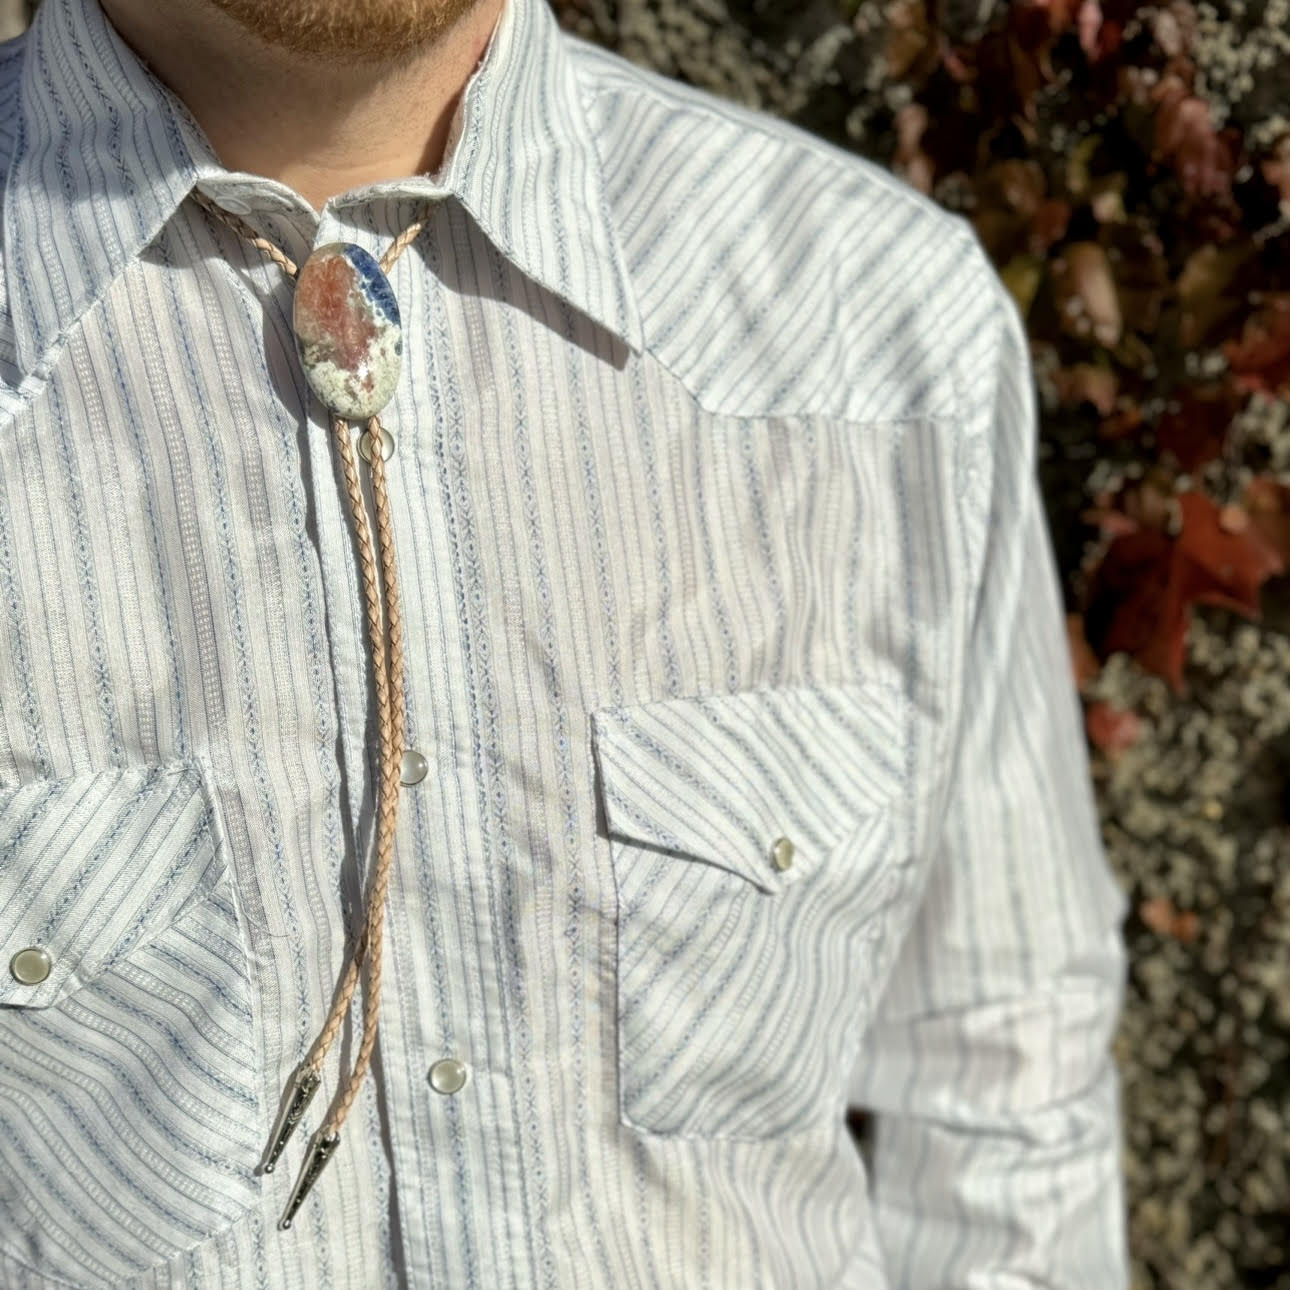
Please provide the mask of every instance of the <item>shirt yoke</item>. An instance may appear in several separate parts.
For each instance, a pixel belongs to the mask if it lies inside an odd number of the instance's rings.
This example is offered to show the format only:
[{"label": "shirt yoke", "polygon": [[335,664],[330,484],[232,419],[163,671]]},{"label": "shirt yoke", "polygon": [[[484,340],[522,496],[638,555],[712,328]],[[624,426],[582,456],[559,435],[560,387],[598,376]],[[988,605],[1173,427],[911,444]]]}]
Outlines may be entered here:
[{"label": "shirt yoke", "polygon": [[964,415],[955,379],[955,356],[977,347],[983,334],[999,335],[992,267],[970,223],[867,159],[834,146],[785,121],[662,76],[571,35],[567,35],[604,170],[609,217],[619,237],[644,320],[647,348],[708,411],[748,416],[823,415],[860,423]]},{"label": "shirt yoke", "polygon": [[[587,214],[613,224],[642,315],[647,349],[704,411],[753,417],[821,415],[858,423],[949,417],[974,420],[967,383],[988,363],[988,340],[999,336],[997,279],[970,223],[867,159],[834,146],[785,121],[660,75],[568,33],[563,33],[604,174],[604,210]],[[0,185],[19,146],[19,95],[26,35],[0,45]],[[19,383],[12,313],[0,272],[0,379],[13,390]]]}]

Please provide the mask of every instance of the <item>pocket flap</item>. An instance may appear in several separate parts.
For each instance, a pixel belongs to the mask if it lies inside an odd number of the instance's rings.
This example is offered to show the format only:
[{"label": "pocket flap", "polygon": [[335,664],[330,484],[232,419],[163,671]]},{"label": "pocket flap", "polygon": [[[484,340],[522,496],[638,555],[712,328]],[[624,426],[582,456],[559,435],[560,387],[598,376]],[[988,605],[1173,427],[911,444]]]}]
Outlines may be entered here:
[{"label": "pocket flap", "polygon": [[[590,715],[609,833],[695,858],[733,871],[764,892],[773,893],[808,876],[836,844],[902,793],[902,752],[908,732],[908,701],[896,690],[871,684],[848,683],[825,686],[780,687],[694,697],[667,698],[634,705],[599,708]],[[791,863],[784,869],[775,864],[774,847],[780,837],[793,843]]]},{"label": "pocket flap", "polygon": [[[53,1005],[167,926],[191,900],[209,894],[220,874],[213,816],[200,774],[194,768],[166,766],[96,772],[0,790],[0,1005],[42,1007]],[[43,950],[49,973],[36,982],[41,956],[25,955],[21,981],[13,970],[14,956],[27,949]]]}]

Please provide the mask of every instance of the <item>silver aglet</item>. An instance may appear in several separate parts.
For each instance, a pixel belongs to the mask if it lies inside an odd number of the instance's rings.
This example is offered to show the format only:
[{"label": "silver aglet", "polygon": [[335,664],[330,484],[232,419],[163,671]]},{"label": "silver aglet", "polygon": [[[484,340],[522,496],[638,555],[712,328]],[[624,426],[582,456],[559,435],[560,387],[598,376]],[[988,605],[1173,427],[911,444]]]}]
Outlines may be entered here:
[{"label": "silver aglet", "polygon": [[315,1072],[301,1068],[295,1075],[292,1095],[285,1105],[274,1131],[271,1148],[263,1166],[263,1174],[272,1173],[286,1145],[320,1084],[320,1076]]},{"label": "silver aglet", "polygon": [[286,1208],[278,1226],[280,1230],[289,1230],[293,1220],[315,1182],[338,1145],[339,1133],[324,1137],[320,1129],[312,1137],[297,1180]]}]

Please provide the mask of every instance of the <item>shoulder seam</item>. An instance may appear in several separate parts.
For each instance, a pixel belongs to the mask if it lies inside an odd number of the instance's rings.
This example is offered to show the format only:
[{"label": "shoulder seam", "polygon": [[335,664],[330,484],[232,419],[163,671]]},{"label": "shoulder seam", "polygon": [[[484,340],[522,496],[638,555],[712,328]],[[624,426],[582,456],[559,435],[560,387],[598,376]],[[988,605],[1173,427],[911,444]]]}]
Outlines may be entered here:
[{"label": "shoulder seam", "polygon": [[[999,294],[1000,283],[997,272],[971,227],[963,216],[947,211],[967,258],[974,268],[974,274],[981,282],[983,289],[989,293],[992,305],[989,317],[998,327],[998,342],[995,347],[996,353],[1002,344],[1002,333],[1007,324],[1004,315],[1004,303]],[[951,357],[952,377],[956,401],[960,408],[960,418],[965,428],[975,425],[977,419],[972,408],[968,406],[965,394],[966,387],[959,355],[956,351]],[[965,433],[975,433],[968,428]]]},{"label": "shoulder seam", "polygon": [[871,167],[866,176],[923,214],[934,216],[937,210],[947,215],[954,214],[900,181],[880,165],[864,155],[830,143],[787,120],[762,109],[726,100],[712,92],[635,64],[628,65],[642,75],[635,80],[609,60],[625,61],[622,56],[586,40],[569,36],[578,48],[575,57],[609,63],[615,83],[599,83],[579,74],[579,79],[586,93],[597,98],[612,93],[617,86],[640,89],[658,103],[705,108],[721,121],[745,129],[754,130],[767,140],[800,147],[824,163],[845,166],[849,160]]}]

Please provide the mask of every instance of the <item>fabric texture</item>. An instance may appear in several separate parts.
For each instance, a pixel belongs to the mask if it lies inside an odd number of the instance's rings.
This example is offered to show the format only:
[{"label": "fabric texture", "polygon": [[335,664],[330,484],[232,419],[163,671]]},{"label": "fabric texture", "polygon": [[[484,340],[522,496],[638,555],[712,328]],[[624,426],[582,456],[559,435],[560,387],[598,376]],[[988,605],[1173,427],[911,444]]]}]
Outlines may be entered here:
[{"label": "fabric texture", "polygon": [[[190,115],[118,38],[93,0],[44,0],[31,31],[0,49],[0,1280],[5,1290],[377,1290],[389,1286],[492,1290],[1110,1290],[1127,1285],[1117,1075],[1108,1048],[1124,992],[1123,896],[1102,851],[1036,468],[1036,409],[1023,324],[969,224],[869,163],[774,120],[669,81],[561,32],[544,0],[511,0],[467,90],[439,173],[352,190],[316,212],[282,183],[224,169]],[[313,247],[345,240],[376,254],[427,206],[430,224],[391,273],[404,325],[405,369],[386,424],[407,654],[406,730],[430,771],[403,790],[385,936],[383,1009],[376,1061],[331,1162],[289,1233],[275,1228],[304,1147],[357,1044],[360,993],[306,1120],[274,1174],[257,1170],[284,1087],[325,1015],[355,932],[371,861],[376,740],[356,557],[326,416],[301,376],[283,273],[186,196],[196,186],[303,262]],[[845,1127],[849,1104],[875,1115],[871,1173]],[[12,979],[10,956],[39,945],[52,963],[45,983]],[[460,1092],[437,1093],[427,1073],[449,1057],[469,1070]]]}]

